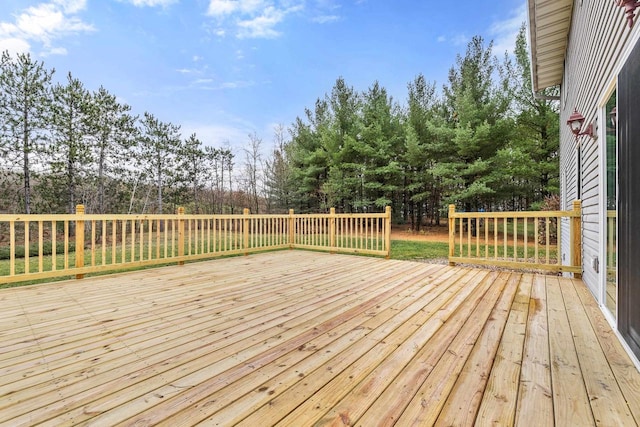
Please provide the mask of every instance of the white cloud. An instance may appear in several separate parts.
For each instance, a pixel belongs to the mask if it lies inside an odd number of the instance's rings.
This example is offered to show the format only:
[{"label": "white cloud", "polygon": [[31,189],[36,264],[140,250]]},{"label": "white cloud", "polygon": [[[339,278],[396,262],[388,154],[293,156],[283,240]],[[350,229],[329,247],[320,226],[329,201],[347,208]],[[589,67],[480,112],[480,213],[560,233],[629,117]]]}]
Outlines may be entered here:
[{"label": "white cloud", "polygon": [[180,68],[175,69],[176,72],[183,75],[195,75],[202,76],[206,75],[209,67],[206,63],[203,63],[205,57],[198,55],[192,55],[191,60],[193,66],[187,66]]},{"label": "white cloud", "polygon": [[205,78],[201,79],[198,79],[193,82],[193,83],[197,85],[200,84],[208,84],[213,82],[213,79],[209,78]]},{"label": "white cloud", "polygon": [[124,1],[133,5],[137,7],[161,7],[166,8],[173,4],[178,2],[180,0],[118,0],[120,1]]},{"label": "white cloud", "polygon": [[238,0],[240,10],[246,14],[251,14],[258,13],[266,7],[270,5],[264,0]]},{"label": "white cloud", "polygon": [[64,12],[68,14],[74,14],[79,12],[85,9],[87,1],[85,0],[54,0],[54,3],[58,5],[63,8]]},{"label": "white cloud", "polygon": [[236,12],[251,15],[259,12],[271,4],[265,0],[210,0],[207,14],[211,16],[223,16],[232,14]]},{"label": "white cloud", "polygon": [[[252,127],[248,124],[239,122],[236,126],[224,124],[198,123],[183,123],[181,128],[183,135],[190,135],[194,133],[202,141],[205,146],[224,147],[228,145],[234,152],[239,152],[242,148],[248,139],[248,135],[253,131]],[[230,121],[233,122],[232,118]]]},{"label": "white cloud", "polygon": [[441,43],[446,41],[447,39],[446,37],[441,35],[437,37],[437,42]]},{"label": "white cloud", "polygon": [[261,15],[251,19],[238,21],[238,28],[239,26],[238,38],[274,38],[279,36],[281,34],[274,27],[283,20],[285,15],[284,12],[273,7],[268,7]]},{"label": "white cloud", "polygon": [[253,81],[235,81],[231,82],[226,82],[222,83],[219,87],[221,89],[233,89],[244,88],[252,86],[255,84]]},{"label": "white cloud", "polygon": [[26,40],[18,38],[0,38],[0,51],[7,51],[11,54],[14,55],[18,53],[24,53],[30,51],[30,44]]},{"label": "white cloud", "polygon": [[67,52],[65,47],[53,46],[53,42],[58,39],[82,33],[95,31],[94,27],[84,22],[78,17],[73,15],[86,8],[86,0],[53,0],[52,2],[40,4],[26,8],[15,16],[15,23],[5,22],[0,22],[0,46],[4,46],[15,52],[26,52],[31,50],[32,43],[41,44],[43,48],[43,55],[55,54],[60,55]]},{"label": "white cloud", "polygon": [[284,20],[287,15],[304,9],[304,0],[210,0],[207,15],[217,19],[218,27],[215,33],[220,37],[226,35],[227,29],[232,28],[237,38],[276,38],[282,33],[276,27]]},{"label": "white cloud", "polygon": [[238,9],[238,2],[233,0],[211,0],[208,9],[207,14],[210,16],[221,16],[228,15],[234,12]]},{"label": "white cloud", "polygon": [[503,55],[506,51],[511,55],[514,51],[516,38],[521,26],[527,20],[527,14],[525,5],[524,4],[517,9],[511,12],[510,17],[504,20],[495,22],[490,26],[489,33],[493,38],[494,42],[493,51],[496,55]]},{"label": "white cloud", "polygon": [[320,15],[313,18],[312,17],[312,21],[317,23],[322,24],[330,23],[338,21],[341,17],[337,15]]}]

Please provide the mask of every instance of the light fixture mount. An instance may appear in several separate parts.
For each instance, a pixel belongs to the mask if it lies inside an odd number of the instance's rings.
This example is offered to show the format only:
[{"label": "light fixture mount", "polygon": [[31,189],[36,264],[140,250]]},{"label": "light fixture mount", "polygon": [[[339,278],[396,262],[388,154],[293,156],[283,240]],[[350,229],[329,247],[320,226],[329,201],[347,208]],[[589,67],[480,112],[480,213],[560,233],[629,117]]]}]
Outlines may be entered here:
[{"label": "light fixture mount", "polygon": [[588,125],[584,132],[580,132],[585,121],[585,117],[575,109],[574,111],[567,121],[567,124],[570,128],[576,139],[580,136],[586,135],[594,139],[595,139],[593,124],[591,123]]},{"label": "light fixture mount", "polygon": [[640,7],[640,0],[615,0],[616,5],[625,9],[625,13],[626,15],[629,28],[632,28],[634,24],[635,12],[636,8]]}]

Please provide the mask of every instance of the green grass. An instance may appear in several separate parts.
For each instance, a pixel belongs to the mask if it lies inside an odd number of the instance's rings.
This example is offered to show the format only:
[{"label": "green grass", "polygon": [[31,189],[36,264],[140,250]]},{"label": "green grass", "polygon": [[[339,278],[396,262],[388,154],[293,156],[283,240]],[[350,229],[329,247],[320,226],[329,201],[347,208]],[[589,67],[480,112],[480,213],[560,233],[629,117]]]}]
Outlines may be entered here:
[{"label": "green grass", "polygon": [[[6,260],[10,259],[10,246],[0,246],[0,260]],[[15,250],[15,255],[16,259],[23,258],[25,257],[25,245],[16,245]],[[52,241],[43,242],[43,255],[52,255]],[[29,252],[31,256],[39,253],[39,247],[38,243],[31,243],[29,246]],[[64,242],[56,242],[56,252],[59,254],[64,252]],[[75,252],[75,242],[69,242],[68,249],[70,253]]]},{"label": "green grass", "polygon": [[438,242],[415,241],[405,240],[392,240],[391,245],[391,259],[402,260],[430,259],[447,258],[448,256],[448,243]]}]

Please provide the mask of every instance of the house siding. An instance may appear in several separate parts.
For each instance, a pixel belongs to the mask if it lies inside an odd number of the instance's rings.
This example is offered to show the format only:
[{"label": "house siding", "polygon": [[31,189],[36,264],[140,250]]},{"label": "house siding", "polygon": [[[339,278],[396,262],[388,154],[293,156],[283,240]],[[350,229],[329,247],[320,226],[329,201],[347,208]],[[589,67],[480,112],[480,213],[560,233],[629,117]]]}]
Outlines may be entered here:
[{"label": "house siding", "polygon": [[[640,27],[640,23],[636,25],[633,31],[629,30],[623,11],[612,1],[599,1],[579,0],[574,3],[573,14],[566,57],[560,113],[561,124],[565,124],[575,108],[586,117],[585,126],[592,121],[595,132],[599,136],[595,141],[584,135],[577,140],[581,145],[581,173],[582,177],[581,194],[583,213],[582,219],[583,245],[582,250],[583,280],[599,301],[600,275],[593,267],[593,259],[601,256],[602,237],[601,232],[601,201],[603,194],[600,173],[602,166],[599,145],[603,139],[598,121],[602,98],[616,77],[622,57],[632,34]],[[560,144],[561,172],[566,178],[561,185],[563,203],[569,205],[578,196],[576,139],[567,126],[561,126]],[[568,222],[563,222],[562,260],[570,261],[569,233]],[[600,265],[604,264],[600,258]]]}]

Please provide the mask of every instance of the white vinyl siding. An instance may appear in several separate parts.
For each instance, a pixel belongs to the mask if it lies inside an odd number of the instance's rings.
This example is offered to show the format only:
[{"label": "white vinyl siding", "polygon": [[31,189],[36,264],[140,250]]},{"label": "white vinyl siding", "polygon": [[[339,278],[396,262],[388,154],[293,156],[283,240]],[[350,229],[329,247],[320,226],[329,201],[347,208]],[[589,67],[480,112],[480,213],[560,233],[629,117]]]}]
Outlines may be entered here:
[{"label": "white vinyl siding", "polygon": [[[562,190],[564,199],[569,206],[577,194],[577,183],[575,138],[565,123],[575,108],[586,117],[583,131],[589,123],[593,122],[595,133],[599,136],[595,141],[586,136],[579,137],[582,151],[582,182],[581,195],[583,211],[582,223],[583,235],[582,261],[584,273],[582,278],[594,295],[598,295],[600,283],[599,275],[593,268],[593,258],[600,256],[601,236],[601,198],[603,194],[600,175],[601,164],[599,143],[603,140],[600,125],[597,121],[599,114],[599,102],[615,78],[623,52],[632,33],[629,29],[622,9],[616,6],[614,1],[577,1],[574,5],[572,21],[566,58],[562,92],[565,98],[561,103],[561,140],[560,147],[562,163],[561,167],[565,173],[566,179]],[[569,234],[568,223],[563,223],[563,240],[562,255],[565,260],[570,260],[568,241]]]}]

